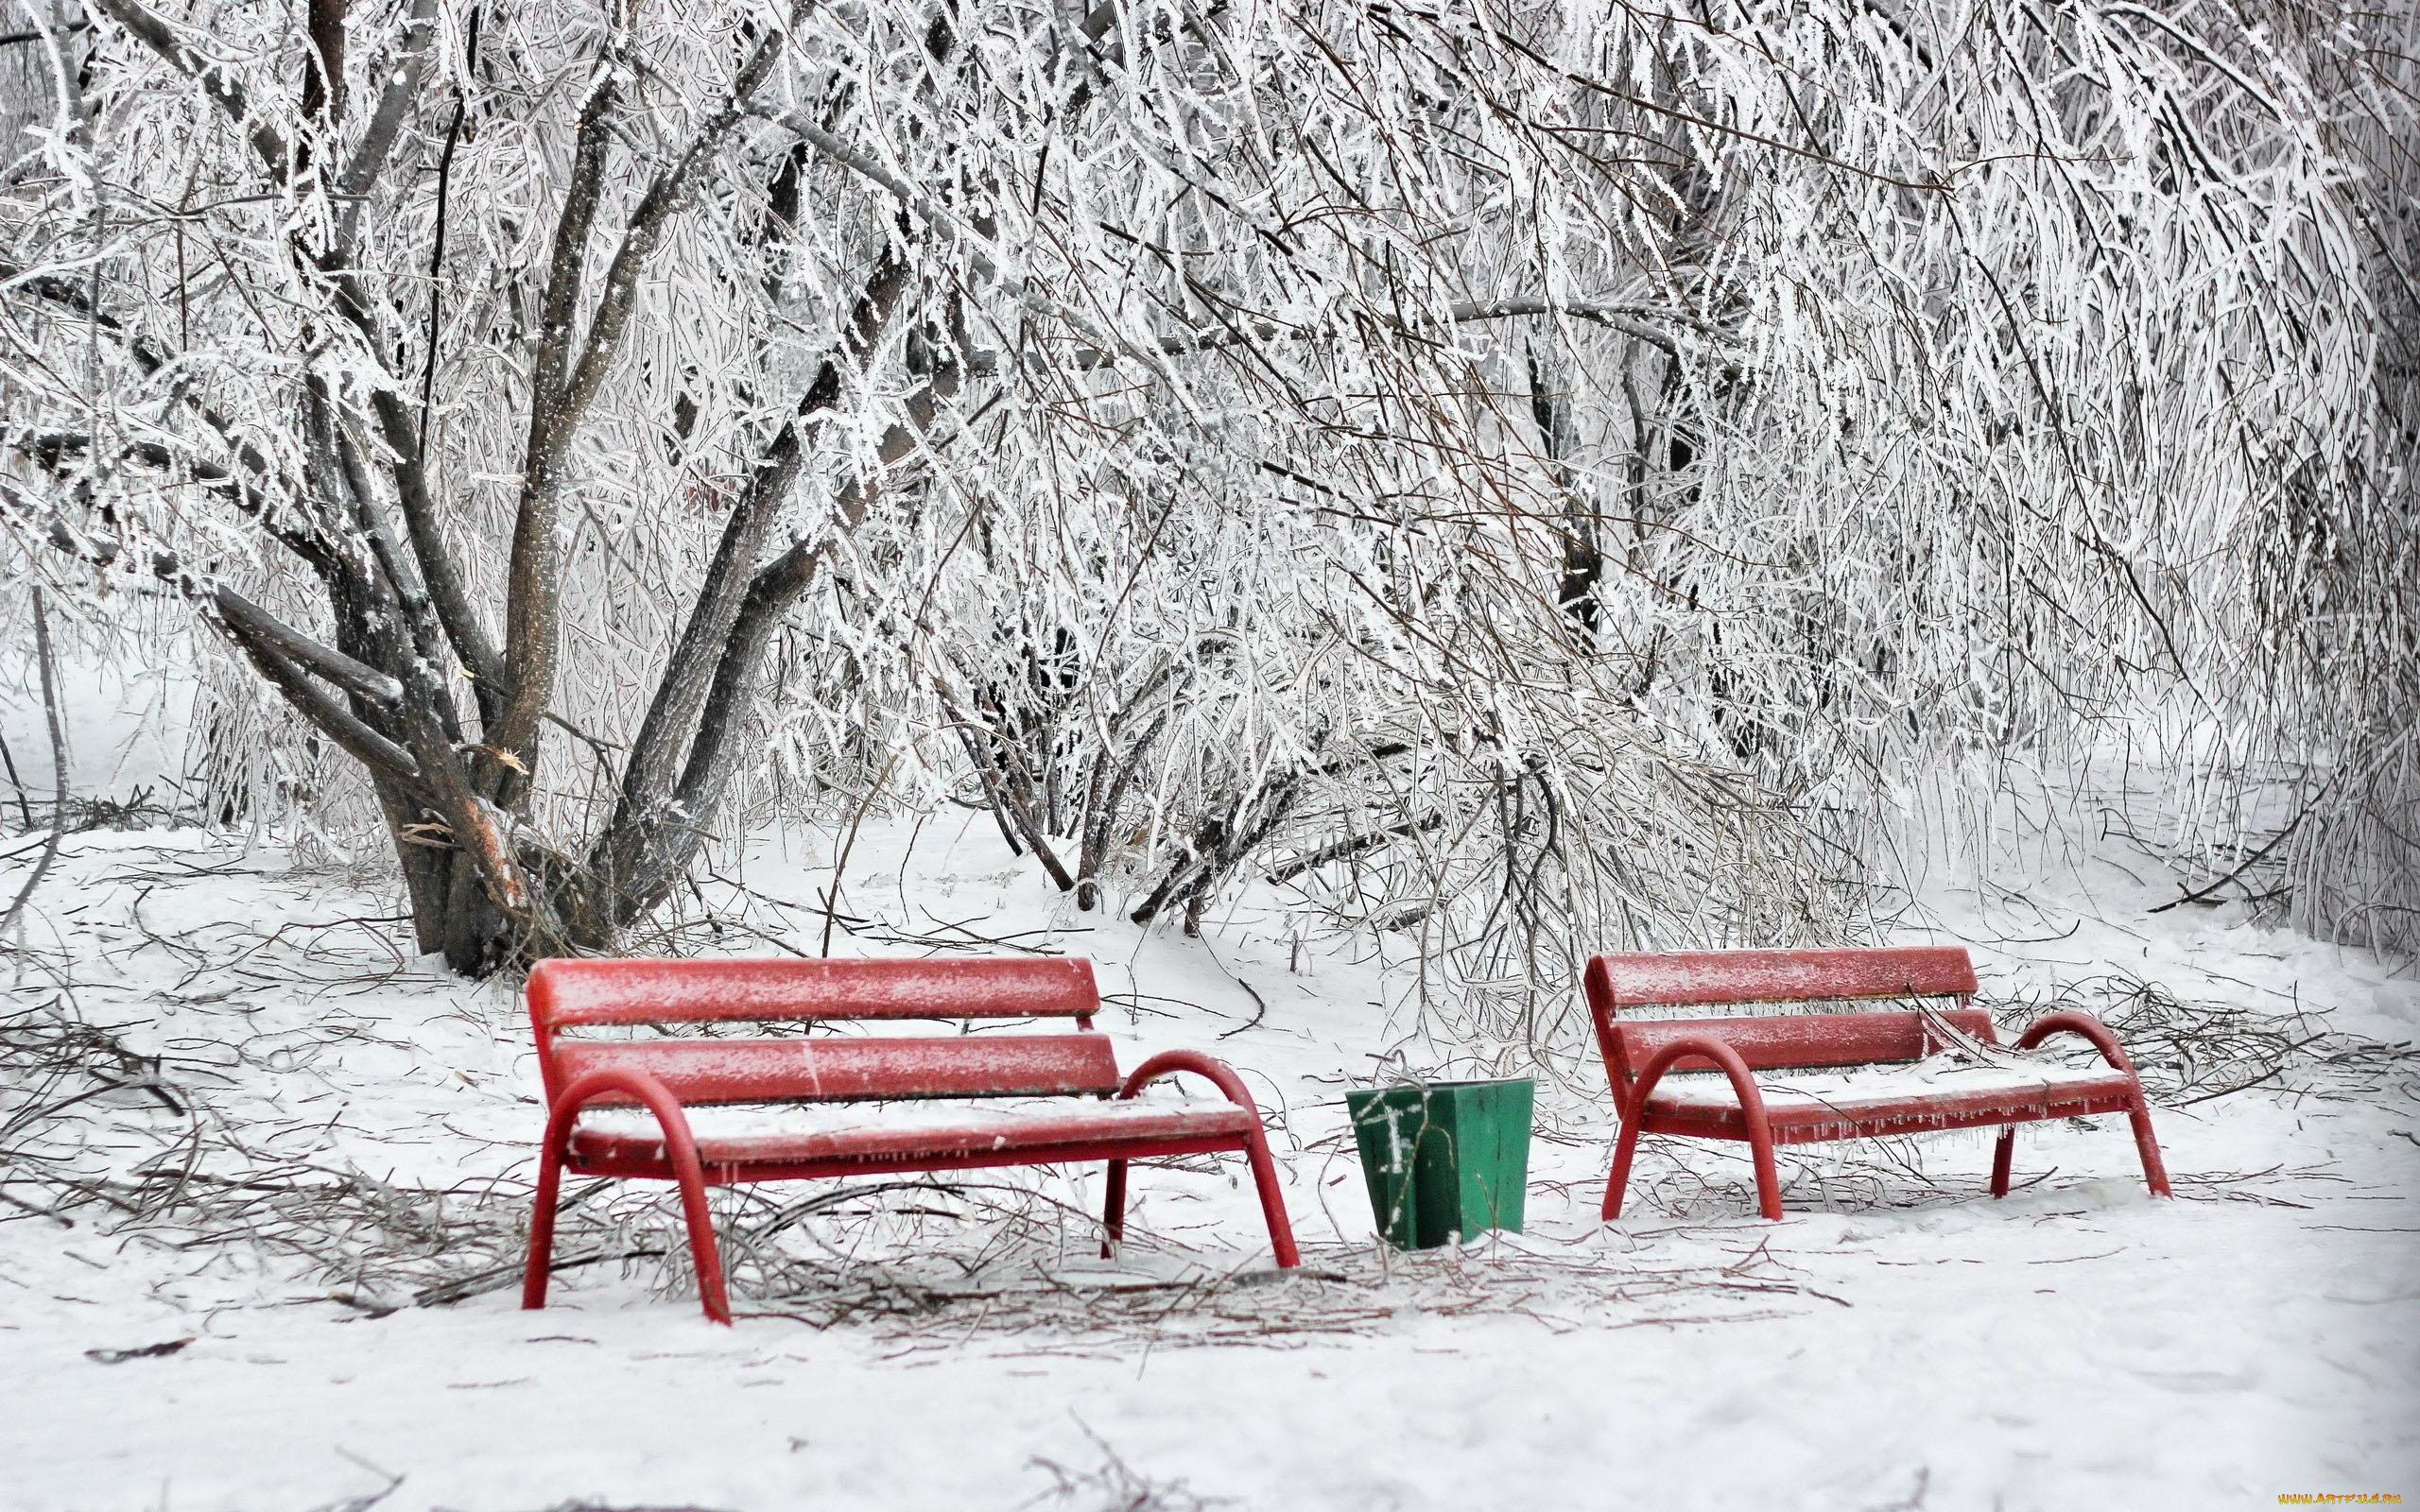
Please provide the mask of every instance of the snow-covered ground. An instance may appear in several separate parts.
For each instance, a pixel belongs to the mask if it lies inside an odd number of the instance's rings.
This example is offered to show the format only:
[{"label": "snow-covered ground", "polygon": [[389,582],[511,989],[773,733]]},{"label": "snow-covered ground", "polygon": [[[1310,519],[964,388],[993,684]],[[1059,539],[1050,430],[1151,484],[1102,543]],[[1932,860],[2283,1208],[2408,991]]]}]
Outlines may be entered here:
[{"label": "snow-covered ground", "polygon": [[[1114,1266],[1090,1258],[1098,1172],[1002,1174],[825,1209],[788,1229],[783,1258],[738,1266],[735,1329],[709,1327],[668,1259],[566,1270],[544,1314],[498,1283],[538,1125],[527,1030],[509,989],[465,986],[415,958],[382,898],[190,831],[76,836],[30,921],[11,1009],[68,1013],[162,1060],[160,1092],[130,1085],[36,1128],[8,1125],[32,1084],[17,1061],[0,1146],[200,1194],[164,1222],[123,1225],[98,1201],[53,1216],[0,1206],[0,1505],[42,1509],[406,1507],[1079,1508],[1712,1507],[1914,1508],[2253,1507],[2298,1492],[2420,1492],[2420,985],[2379,959],[2244,923],[2234,908],[2148,911],[2168,897],[2105,871],[1988,899],[1945,888],[1894,937],[1964,940],[1997,1000],[2122,1002],[2135,984],[2317,1039],[2257,1088],[2186,1102],[2230,1082],[2218,1067],[2156,1112],[2180,1201],[2148,1198],[2122,1122],[2034,1127],[2020,1143],[2016,1195],[1983,1196],[1988,1143],[1972,1135],[1790,1158],[1787,1221],[1754,1219],[1741,1162],[1707,1145],[1648,1144],[1622,1223],[1594,1221],[1612,1133],[1602,1085],[1575,1053],[1541,1089],[1528,1232],[1411,1258],[1380,1253],[1340,1105],[1344,1087],[1458,1055],[1410,1022],[1375,966],[1295,941],[1272,913],[1239,905],[1197,941],[1071,912],[1011,857],[979,816],[872,831],[852,853],[832,932],[835,954],[908,954],[989,941],[1094,956],[1127,1064],[1157,1047],[1203,1046],[1242,1068],[1270,1111],[1308,1274],[1275,1280],[1239,1160],[1137,1171],[1136,1241]],[[742,873],[755,927],[813,954],[826,930],[827,846],[762,847]],[[664,1205],[638,1197],[596,1233],[661,1241]],[[0,1194],[38,1206],[60,1199],[18,1160]],[[766,939],[692,932],[683,948],[770,953]],[[202,1206],[261,1242],[201,1235]]]}]

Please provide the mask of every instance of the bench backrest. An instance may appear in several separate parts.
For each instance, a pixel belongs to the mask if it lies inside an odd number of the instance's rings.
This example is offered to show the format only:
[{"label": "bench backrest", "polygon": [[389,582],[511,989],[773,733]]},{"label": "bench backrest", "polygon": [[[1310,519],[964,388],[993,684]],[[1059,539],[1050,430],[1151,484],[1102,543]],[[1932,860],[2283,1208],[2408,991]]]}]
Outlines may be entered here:
[{"label": "bench backrest", "polygon": [[[1100,1003],[1090,961],[1079,957],[1001,960],[545,960],[531,970],[527,995],[548,1102],[581,1074],[611,1067],[645,1070],[685,1104],[1098,1093],[1115,1091],[1119,1076],[1109,1038],[1091,1029]],[[590,1040],[563,1035],[581,1026],[662,1026],[709,1022],[1023,1019],[1071,1019],[1076,1033],[852,1038]]]},{"label": "bench backrest", "polygon": [[[1584,976],[1585,990],[1608,1070],[1618,1084],[1628,1088],[1658,1051],[1674,1040],[1693,1037],[1717,1038],[1735,1049],[1752,1071],[1819,1068],[1916,1060],[1944,1047],[1922,1013],[1913,1010],[1801,1013],[1706,1018],[1652,1018],[1621,1022],[1617,1016],[1636,1007],[1681,1007],[1947,998],[1958,1000],[1940,1016],[1967,1035],[1991,1043],[1995,1035],[1988,1013],[1966,1006],[1979,988],[1970,958],[1961,946],[1871,949],[1750,950],[1600,955],[1592,960]],[[1710,1069],[1713,1061],[1691,1057],[1674,1069]]]}]

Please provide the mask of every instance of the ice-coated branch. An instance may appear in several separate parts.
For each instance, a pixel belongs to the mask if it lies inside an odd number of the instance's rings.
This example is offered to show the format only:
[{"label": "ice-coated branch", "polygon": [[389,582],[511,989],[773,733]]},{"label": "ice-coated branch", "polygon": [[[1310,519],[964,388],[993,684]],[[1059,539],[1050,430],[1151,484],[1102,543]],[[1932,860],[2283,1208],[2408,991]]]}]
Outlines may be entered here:
[{"label": "ice-coated branch", "polygon": [[336,182],[336,192],[342,204],[337,235],[327,257],[332,266],[348,263],[371,191],[385,171],[420,94],[437,28],[438,0],[412,0],[405,13],[393,55],[382,61],[383,85],[369,123]]},{"label": "ice-coated branch", "polygon": [[198,47],[183,41],[172,26],[134,0],[93,0],[94,7],[186,76],[240,129],[245,129],[260,165],[275,181],[284,182],[289,171],[290,158],[285,139],[268,122],[255,118],[244,90],[224,64],[208,59]]}]

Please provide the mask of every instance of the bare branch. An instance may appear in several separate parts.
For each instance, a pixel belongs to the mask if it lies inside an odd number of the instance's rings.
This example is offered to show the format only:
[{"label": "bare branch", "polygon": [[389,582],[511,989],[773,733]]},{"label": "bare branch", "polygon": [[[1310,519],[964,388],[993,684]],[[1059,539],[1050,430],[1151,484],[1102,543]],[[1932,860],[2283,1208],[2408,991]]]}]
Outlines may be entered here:
[{"label": "bare branch", "polygon": [[361,697],[389,706],[399,703],[405,695],[401,682],[302,633],[223,584],[212,590],[211,602],[225,619],[250,636]]},{"label": "bare branch", "polygon": [[422,775],[420,765],[412,754],[354,715],[267,640],[257,636],[233,618],[215,621],[302,716],[370,769],[409,788],[418,788]]}]

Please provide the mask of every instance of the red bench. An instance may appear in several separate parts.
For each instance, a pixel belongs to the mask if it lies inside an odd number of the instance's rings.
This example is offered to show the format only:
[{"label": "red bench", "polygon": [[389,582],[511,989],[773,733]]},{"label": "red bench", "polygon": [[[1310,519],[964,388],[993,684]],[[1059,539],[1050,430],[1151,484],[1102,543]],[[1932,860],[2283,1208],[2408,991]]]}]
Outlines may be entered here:
[{"label": "red bench", "polygon": [[[2056,1033],[2080,1034],[2099,1050],[2107,1067],[2088,1072],[2021,1060],[1997,1047],[1989,1015],[1969,1005],[1979,984],[1962,947],[1609,954],[1592,959],[1583,980],[1621,1125],[1602,1212],[1608,1222],[1619,1215],[1637,1141],[1643,1133],[1746,1142],[1750,1144],[1763,1217],[1782,1217],[1773,1149],[1780,1144],[2006,1125],[1995,1151],[1991,1191],[2006,1194],[2017,1123],[2118,1112],[2128,1114],[2151,1191],[2170,1194],[2142,1090],[2127,1056],[2107,1028],[2083,1012],[2052,1011],[2027,1028],[2010,1050],[2028,1051]],[[1679,1019],[1622,1019],[1633,1008],[1927,999],[1956,999],[1956,1006]],[[1921,1062],[1942,1060],[1897,1074],[1858,1073],[1757,1083],[1755,1072],[1824,1071]],[[1674,1070],[1720,1070],[1721,1081],[1665,1082]]]},{"label": "red bench", "polygon": [[[1122,1233],[1127,1162],[1134,1159],[1240,1150],[1248,1158],[1280,1268],[1299,1261],[1259,1116],[1242,1081],[1224,1064],[1193,1051],[1163,1052],[1121,1080],[1109,1037],[1091,1028],[1100,1004],[1089,960],[1057,959],[949,961],[726,960],[544,960],[530,972],[527,992],[548,1108],[523,1299],[527,1309],[544,1306],[562,1175],[669,1180],[678,1183],[704,1310],[717,1323],[731,1321],[722,1271],[704,1195],[708,1186],[795,1178],[1108,1160],[1105,1257]],[[1072,1019],[1074,1032],[865,1037],[598,1039],[567,1032],[595,1026],[650,1027],[731,1022],[1024,1020]],[[691,1109],[729,1104],[807,1105],[956,1099],[945,1115],[907,1122],[854,1111],[811,1127],[692,1131]],[[1139,1102],[1146,1085],[1180,1072],[1202,1075],[1226,1097],[1223,1106]],[[961,1100],[1051,1095],[1098,1100],[1036,1111]]]}]

